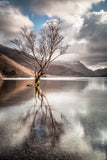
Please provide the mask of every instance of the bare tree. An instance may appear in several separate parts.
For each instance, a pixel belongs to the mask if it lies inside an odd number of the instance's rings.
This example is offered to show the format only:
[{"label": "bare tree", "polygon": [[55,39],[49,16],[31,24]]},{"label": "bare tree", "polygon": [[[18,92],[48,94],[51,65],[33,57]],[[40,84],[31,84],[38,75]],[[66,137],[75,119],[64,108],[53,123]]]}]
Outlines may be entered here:
[{"label": "bare tree", "polygon": [[50,64],[60,56],[63,54],[65,54],[68,47],[69,46],[64,46],[63,42],[64,36],[62,31],[61,24],[60,20],[50,20],[52,21],[48,21],[45,26],[41,29],[40,33],[39,38],[36,38],[35,32],[31,30],[29,30],[25,27],[22,27],[21,30],[20,34],[21,38],[20,39],[16,39],[12,41],[11,42],[17,45],[20,50],[29,54],[29,53],[33,55],[34,59],[35,75],[35,83],[38,84],[39,84],[40,79],[48,70]]}]

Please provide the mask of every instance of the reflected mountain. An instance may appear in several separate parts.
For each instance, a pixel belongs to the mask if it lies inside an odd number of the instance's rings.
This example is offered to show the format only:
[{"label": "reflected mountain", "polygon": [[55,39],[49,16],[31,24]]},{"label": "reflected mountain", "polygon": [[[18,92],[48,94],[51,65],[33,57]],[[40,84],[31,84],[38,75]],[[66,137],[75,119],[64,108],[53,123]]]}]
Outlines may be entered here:
[{"label": "reflected mountain", "polygon": [[0,79],[0,89],[3,84],[3,81],[4,80]]},{"label": "reflected mountain", "polygon": [[[4,81],[0,81],[0,103],[1,103],[0,107],[4,107],[8,106],[8,107],[13,105],[13,102],[18,105],[19,104],[23,103],[25,101],[30,100],[33,96],[34,98],[34,90],[31,88],[27,87],[28,84],[32,84],[35,82],[32,80],[9,80],[11,81],[6,80]],[[88,84],[88,82],[87,81],[83,82],[73,81],[74,82],[70,81],[66,82],[67,81],[41,81],[41,87],[44,92],[49,92],[53,91],[57,92],[61,90],[65,90],[65,91],[69,89],[69,85],[70,87],[71,85],[72,89],[80,91],[81,90],[85,88]]]},{"label": "reflected mountain", "polygon": [[76,81],[74,80],[70,81],[72,80],[64,81],[66,80],[58,81],[52,80],[48,81],[50,80],[46,81],[45,80],[41,82],[41,87],[44,92],[58,92],[62,90],[62,91],[65,90],[63,91],[68,91],[70,87],[71,88],[73,89],[71,90],[75,90],[79,91],[83,90],[88,84],[88,83],[87,79],[86,81]]},{"label": "reflected mountain", "polygon": [[17,80],[18,81],[14,80],[9,80],[11,81],[6,80],[4,81],[2,81],[2,83],[0,87],[0,101],[1,105],[0,107],[3,107],[8,106],[8,107],[13,105],[13,102],[15,102],[15,104],[20,104],[27,100],[31,99],[33,97],[34,93],[32,89],[27,87],[28,82],[29,83],[32,83],[32,81],[27,82],[29,81]]}]

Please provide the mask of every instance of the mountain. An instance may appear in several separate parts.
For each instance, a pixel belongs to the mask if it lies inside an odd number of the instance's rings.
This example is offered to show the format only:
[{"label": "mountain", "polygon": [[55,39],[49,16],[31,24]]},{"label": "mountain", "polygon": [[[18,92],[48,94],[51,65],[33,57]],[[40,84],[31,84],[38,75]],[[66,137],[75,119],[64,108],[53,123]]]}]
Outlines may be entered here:
[{"label": "mountain", "polygon": [[94,70],[95,76],[98,76],[107,77],[107,68],[103,68],[105,69],[99,69],[95,71]]},{"label": "mountain", "polygon": [[7,77],[33,77],[33,71],[25,67],[20,64],[17,63],[6,56],[1,54],[0,55],[0,73],[2,78],[2,76]]},{"label": "mountain", "polygon": [[86,67],[86,66],[79,61],[71,61],[63,62],[63,61],[59,63],[61,66],[66,67],[71,70],[73,70],[71,71],[75,74],[73,75],[77,74],[79,76],[94,76],[94,72]]},{"label": "mountain", "polygon": [[[34,61],[32,56],[25,53],[23,53],[15,49],[12,49],[2,45],[0,45],[0,77],[33,77],[34,75],[34,66],[33,68]],[[84,64],[79,61],[68,61],[66,62],[55,62],[51,64],[48,71],[46,75],[59,76],[100,76],[107,75],[107,73],[106,69],[104,70],[99,70],[95,71],[95,72],[87,68]]]},{"label": "mountain", "polygon": [[7,47],[6,46],[0,45],[0,53],[5,56],[6,56],[17,63],[22,65],[23,66],[24,66],[30,69],[34,69],[33,66],[34,60],[33,62],[33,57],[25,53],[22,53],[21,51]]},{"label": "mountain", "polygon": [[73,69],[68,66],[64,66],[64,65],[59,63],[57,64],[51,64],[47,73],[49,75],[63,76],[86,76],[84,74],[78,71],[73,70]]},{"label": "mountain", "polygon": [[28,61],[23,57],[25,57],[24,55],[22,56],[20,52],[16,50],[11,49],[7,47],[1,46],[0,44],[0,75],[1,79],[3,77],[33,77],[33,71],[30,67],[30,64],[28,69],[27,65],[28,67]]}]

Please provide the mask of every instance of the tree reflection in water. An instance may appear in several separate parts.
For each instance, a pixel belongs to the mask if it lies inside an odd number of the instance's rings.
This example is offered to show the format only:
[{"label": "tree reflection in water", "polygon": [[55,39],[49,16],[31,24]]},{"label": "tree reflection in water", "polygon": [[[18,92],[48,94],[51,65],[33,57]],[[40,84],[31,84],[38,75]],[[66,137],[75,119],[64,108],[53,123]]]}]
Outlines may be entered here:
[{"label": "tree reflection in water", "polygon": [[65,117],[61,114],[60,115],[61,122],[60,123],[55,120],[53,113],[54,112],[56,111],[52,111],[51,106],[50,106],[48,101],[46,97],[42,92],[39,86],[36,87],[35,88],[35,103],[34,107],[31,107],[26,115],[26,117],[22,120],[24,121],[30,116],[34,117],[33,118],[30,130],[30,139],[25,142],[31,141],[30,142],[32,143],[29,143],[30,145],[35,144],[36,147],[37,143],[39,145],[45,144],[50,142],[51,146],[54,147],[59,141],[59,139],[62,133],[64,132],[63,127],[63,122],[65,121]]},{"label": "tree reflection in water", "polygon": [[[35,158],[39,160],[39,159],[43,160],[48,159],[46,160],[53,159],[70,159],[70,155],[59,149],[58,144],[60,141],[60,136],[64,133],[63,124],[67,122],[65,117],[61,114],[58,113],[60,121],[59,123],[56,119],[55,120],[54,114],[56,114],[56,111],[52,109],[46,97],[42,92],[39,86],[38,86],[36,87],[35,88],[35,103],[33,107],[32,105],[24,116],[23,114],[18,118],[21,119],[17,122],[21,124],[18,124],[18,126],[20,126],[17,130],[19,133],[21,130],[21,128],[27,126],[29,123],[29,136],[27,135],[23,142],[22,146],[18,147],[16,147],[12,150],[11,154],[4,156],[5,158],[3,159],[12,159],[10,160],[19,159],[35,159]],[[74,157],[77,159],[78,155],[75,155],[75,154],[71,156]]]},{"label": "tree reflection in water", "polygon": [[[61,159],[69,160],[73,159],[74,160],[81,160],[81,159],[78,153],[69,153],[65,151],[60,148],[60,139],[62,134],[64,134],[65,126],[68,122],[65,117],[65,116],[60,113],[59,113],[53,109],[52,108],[49,103],[47,98],[46,97],[42,92],[39,86],[35,86],[37,87],[34,87],[35,93],[35,104],[25,111],[20,113],[21,114],[16,121],[9,122],[12,123],[12,128],[7,129],[6,127],[5,130],[2,134],[2,144],[4,144],[5,140],[3,139],[4,135],[3,135],[5,131],[7,134],[9,130],[10,131],[9,135],[11,136],[11,139],[8,135],[6,138],[7,138],[6,143],[2,150],[2,153],[0,150],[0,160],[10,160],[8,159],[15,160],[24,160],[22,159],[33,160],[35,159],[40,160],[63,160]],[[9,149],[6,148],[9,147]]]}]

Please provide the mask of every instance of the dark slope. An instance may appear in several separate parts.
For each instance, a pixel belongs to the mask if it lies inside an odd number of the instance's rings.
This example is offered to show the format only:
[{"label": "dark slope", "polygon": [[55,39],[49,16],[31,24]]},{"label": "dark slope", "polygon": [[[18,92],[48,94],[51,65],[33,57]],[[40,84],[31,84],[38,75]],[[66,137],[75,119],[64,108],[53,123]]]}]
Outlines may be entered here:
[{"label": "dark slope", "polygon": [[94,70],[95,76],[98,76],[107,77],[107,68],[103,68],[105,69],[99,69],[95,71]]},{"label": "dark slope", "polygon": [[33,57],[24,53],[21,52],[15,49],[10,48],[2,45],[0,45],[0,53],[4,55],[18,63],[28,68],[33,69],[33,64],[32,66],[33,62]]},{"label": "dark slope", "polygon": [[33,71],[27,68],[20,64],[19,64],[13,60],[6,56],[0,53],[0,73],[1,77],[33,77]]},{"label": "dark slope", "polygon": [[[33,66],[34,62],[33,57],[24,53],[21,52],[15,49],[9,48],[5,46],[1,45],[0,46],[0,77],[30,77],[34,76],[33,72],[34,68]],[[47,75],[60,76],[90,76],[88,77],[97,76],[106,76],[107,74],[107,69],[93,71],[89,69],[83,64],[79,61],[71,61],[67,62],[58,62],[51,64],[47,73]]]}]

